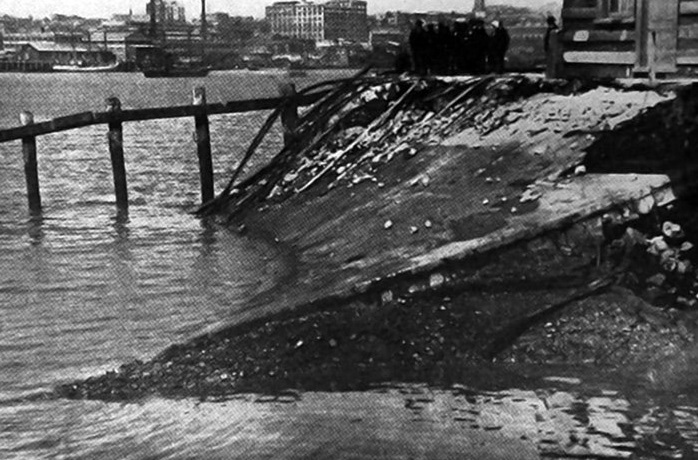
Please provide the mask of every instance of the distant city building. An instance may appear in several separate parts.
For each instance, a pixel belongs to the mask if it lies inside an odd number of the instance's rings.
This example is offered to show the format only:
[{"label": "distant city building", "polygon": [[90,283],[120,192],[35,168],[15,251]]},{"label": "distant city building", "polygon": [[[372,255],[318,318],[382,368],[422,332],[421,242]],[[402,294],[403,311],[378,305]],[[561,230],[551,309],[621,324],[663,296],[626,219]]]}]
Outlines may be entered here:
[{"label": "distant city building", "polygon": [[367,2],[360,0],[331,0],[324,4],[325,16],[325,40],[335,40],[342,39],[360,42],[367,42],[369,37],[367,13]]},{"label": "distant city building", "polygon": [[[155,10],[155,17],[158,24],[162,24],[164,25],[178,23],[186,23],[185,8],[176,1],[155,0],[154,4]],[[146,14],[150,16],[151,10],[151,2],[147,2],[146,7]]]},{"label": "distant city building", "polygon": [[368,30],[367,3],[362,0],[332,0],[323,4],[317,4],[307,1],[287,1],[277,2],[266,8],[266,18],[270,24],[272,34],[289,37],[319,41],[330,40],[346,40],[360,42],[367,42],[369,37]]},{"label": "distant city building", "polygon": [[483,18],[487,15],[486,14],[485,0],[475,0],[474,2],[473,9],[473,13],[475,17]]}]

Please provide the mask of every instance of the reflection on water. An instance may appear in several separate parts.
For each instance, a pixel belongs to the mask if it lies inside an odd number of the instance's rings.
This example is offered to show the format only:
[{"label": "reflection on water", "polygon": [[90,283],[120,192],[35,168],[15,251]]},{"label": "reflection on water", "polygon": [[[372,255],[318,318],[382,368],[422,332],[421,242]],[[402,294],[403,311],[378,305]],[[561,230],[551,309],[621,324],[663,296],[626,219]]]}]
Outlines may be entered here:
[{"label": "reflection on water", "polygon": [[292,458],[400,458],[518,459],[557,458],[692,458],[698,448],[698,408],[676,401],[670,406],[654,406],[651,399],[630,400],[616,390],[604,389],[581,382],[575,385],[542,383],[534,389],[514,388],[502,391],[481,391],[458,384],[444,390],[416,384],[396,384],[361,393],[291,393],[278,397],[243,395],[221,402],[171,401],[155,398],[135,403],[116,404],[93,401],[36,401],[10,406],[0,405],[0,422],[12,429],[0,434],[0,444],[10,448],[0,451],[4,458],[18,452],[38,458],[48,453],[76,458]]},{"label": "reflection on water", "polygon": [[43,238],[44,234],[42,226],[43,224],[43,218],[41,214],[39,214],[31,216],[27,222],[27,233],[31,245],[39,245]]}]

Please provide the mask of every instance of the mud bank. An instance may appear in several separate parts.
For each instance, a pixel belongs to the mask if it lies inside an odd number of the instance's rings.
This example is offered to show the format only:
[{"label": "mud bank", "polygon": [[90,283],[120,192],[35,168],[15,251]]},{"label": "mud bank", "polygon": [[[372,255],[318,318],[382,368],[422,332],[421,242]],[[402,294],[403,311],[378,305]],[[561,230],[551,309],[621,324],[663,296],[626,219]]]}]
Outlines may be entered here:
[{"label": "mud bank", "polygon": [[688,368],[696,323],[695,231],[692,171],[698,137],[695,89],[691,86],[670,86],[660,90],[546,81],[535,77],[513,76],[422,81],[398,79],[358,84],[326,113],[326,122],[301,144],[283,151],[271,168],[264,169],[220,197],[216,208],[224,218],[254,234],[263,232],[294,253],[297,264],[292,281],[249,301],[246,307],[185,344],[174,345],[150,361],[128,363],[112,373],[57,387],[58,394],[73,398],[132,399],[152,394],[217,398],[244,391],[267,392],[294,399],[304,390],[362,390],[387,381],[411,381],[443,386],[472,381],[472,369],[488,363],[559,363],[619,367],[644,378],[648,385],[674,385],[681,370]]}]

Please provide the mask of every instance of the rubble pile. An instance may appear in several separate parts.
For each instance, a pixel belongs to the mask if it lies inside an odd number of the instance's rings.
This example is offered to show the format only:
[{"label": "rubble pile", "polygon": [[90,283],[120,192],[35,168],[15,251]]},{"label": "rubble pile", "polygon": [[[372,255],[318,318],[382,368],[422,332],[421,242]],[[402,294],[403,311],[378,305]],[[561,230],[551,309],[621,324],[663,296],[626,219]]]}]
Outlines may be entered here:
[{"label": "rubble pile", "polygon": [[[317,186],[322,191],[342,185],[350,187],[368,180],[383,188],[379,172],[382,166],[399,157],[410,158],[424,149],[439,145],[462,145],[473,149],[498,148],[503,144],[516,142],[530,155],[551,156],[559,166],[552,173],[550,180],[583,161],[583,149],[595,140],[593,134],[606,132],[635,117],[643,111],[673,97],[650,91],[637,91],[599,86],[577,94],[578,89],[566,82],[547,81],[537,77],[517,75],[501,77],[486,76],[439,79],[416,79],[404,77],[358,80],[308,112],[294,145],[286,147],[272,163],[260,173],[227,191],[228,210],[241,210],[267,202],[278,202]],[[303,130],[304,125],[316,124],[314,130]]]}]

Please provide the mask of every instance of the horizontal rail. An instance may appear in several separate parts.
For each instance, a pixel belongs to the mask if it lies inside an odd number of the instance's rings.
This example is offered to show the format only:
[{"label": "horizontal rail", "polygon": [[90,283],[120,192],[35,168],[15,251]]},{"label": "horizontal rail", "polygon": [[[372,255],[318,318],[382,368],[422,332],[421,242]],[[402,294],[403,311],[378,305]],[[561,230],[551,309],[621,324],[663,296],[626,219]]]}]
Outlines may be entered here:
[{"label": "horizontal rail", "polygon": [[[239,113],[275,109],[283,102],[285,98],[269,98],[234,101],[219,103],[209,104],[204,107],[192,105],[168,107],[123,110],[118,112],[84,112],[30,125],[0,130],[0,143],[73,129],[92,125],[118,122],[141,121],[159,119],[188,117],[203,113],[210,114]],[[319,91],[310,94],[297,96],[296,102],[298,106],[305,106],[315,103],[330,91]]]}]

